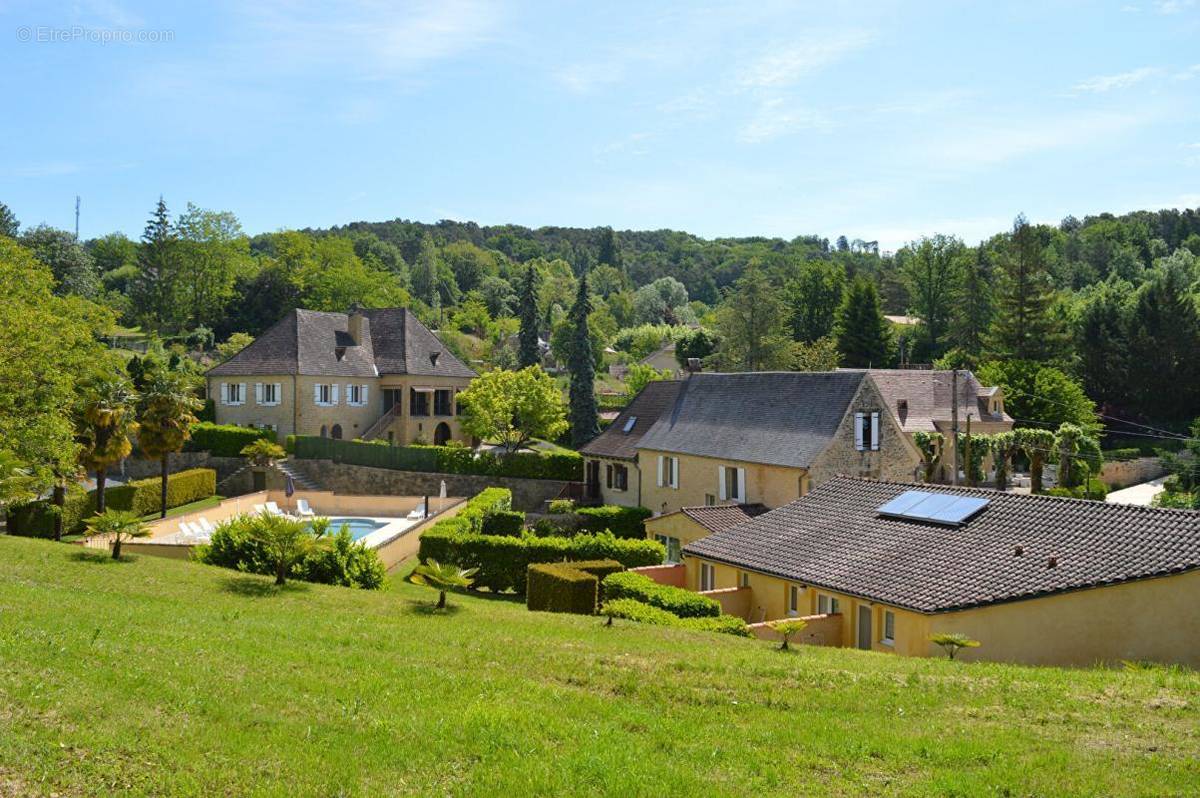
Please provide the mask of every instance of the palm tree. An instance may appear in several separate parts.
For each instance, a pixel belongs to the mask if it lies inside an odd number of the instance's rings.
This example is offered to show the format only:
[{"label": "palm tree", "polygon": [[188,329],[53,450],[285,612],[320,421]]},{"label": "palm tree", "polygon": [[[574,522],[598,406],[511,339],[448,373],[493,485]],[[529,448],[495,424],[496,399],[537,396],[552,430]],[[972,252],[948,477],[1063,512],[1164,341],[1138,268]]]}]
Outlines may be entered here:
[{"label": "palm tree", "polygon": [[112,536],[112,559],[119,559],[121,555],[121,544],[124,539],[132,539],[149,535],[148,527],[138,516],[131,512],[115,510],[110,510],[95,516],[87,522],[87,528],[90,534]]},{"label": "palm tree", "polygon": [[789,644],[792,637],[807,627],[807,622],[803,620],[795,618],[790,619],[784,619],[768,622],[768,626],[775,632],[781,636],[782,640],[780,650],[785,651],[789,650]]},{"label": "palm tree", "polygon": [[959,649],[966,648],[975,648],[980,646],[980,642],[960,633],[941,633],[930,636],[930,641],[940,646],[947,652],[949,659],[954,660]]},{"label": "palm tree", "polygon": [[77,440],[81,446],[79,459],[83,469],[96,472],[97,512],[104,513],[106,509],[106,470],[129,455],[132,449],[131,435],[138,429],[135,417],[137,396],[129,382],[123,379],[98,378],[87,385],[77,423],[78,429]]},{"label": "palm tree", "polygon": [[448,564],[444,565],[433,559],[427,559],[424,563],[415,568],[410,580],[416,584],[430,586],[439,590],[439,598],[435,608],[442,609],[446,607],[446,590],[456,588],[468,588],[473,584],[478,568],[461,569],[457,566]]},{"label": "palm tree", "polygon": [[273,565],[276,578],[275,585],[284,585],[292,567],[319,545],[329,523],[325,518],[323,526],[284,516],[263,513],[253,519],[249,532],[251,538],[261,546],[264,557]]},{"label": "palm tree", "polygon": [[249,459],[254,465],[262,467],[270,466],[275,460],[283,459],[286,455],[285,449],[265,438],[259,438],[241,449],[240,454]]},{"label": "palm tree", "polygon": [[150,379],[141,395],[138,441],[145,459],[159,459],[161,463],[161,517],[165,517],[167,508],[167,492],[170,454],[182,450],[184,444],[190,437],[190,427],[198,421],[194,413],[203,407],[203,403],[194,396],[186,378],[178,372],[159,370]]}]

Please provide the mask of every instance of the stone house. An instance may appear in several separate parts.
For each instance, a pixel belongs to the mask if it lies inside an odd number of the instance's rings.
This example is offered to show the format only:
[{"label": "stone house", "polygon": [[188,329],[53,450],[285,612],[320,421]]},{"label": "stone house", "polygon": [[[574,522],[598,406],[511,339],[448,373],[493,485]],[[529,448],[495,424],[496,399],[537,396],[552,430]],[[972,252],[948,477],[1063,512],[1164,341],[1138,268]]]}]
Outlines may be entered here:
[{"label": "stone house", "polygon": [[656,381],[647,384],[643,390],[629,402],[605,431],[580,449],[580,453],[585,457],[585,499],[590,502],[633,507],[642,506],[643,483],[637,447],[643,436],[652,428],[662,415],[672,408],[681,385],[681,381]]},{"label": "stone house", "polygon": [[273,428],[280,437],[295,434],[347,439],[383,439],[399,446],[417,442],[443,444],[452,440],[468,443],[459,422],[456,396],[476,375],[406,308],[369,309],[352,308],[348,314],[294,309],[244,349],[206,374],[208,395],[214,399],[217,423]]}]

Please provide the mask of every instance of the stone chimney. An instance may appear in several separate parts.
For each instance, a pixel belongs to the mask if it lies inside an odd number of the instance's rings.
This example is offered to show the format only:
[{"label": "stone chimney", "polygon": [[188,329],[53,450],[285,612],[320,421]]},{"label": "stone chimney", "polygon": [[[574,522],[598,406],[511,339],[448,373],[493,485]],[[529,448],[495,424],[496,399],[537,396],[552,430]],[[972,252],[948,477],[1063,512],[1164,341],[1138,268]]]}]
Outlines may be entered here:
[{"label": "stone chimney", "polygon": [[698,358],[692,357],[687,359],[686,372],[688,376],[695,373],[700,373],[702,370],[701,360]]},{"label": "stone chimney", "polygon": [[355,303],[348,312],[348,326],[347,331],[353,340],[355,345],[362,346],[364,342],[364,337],[366,333],[366,317],[361,306]]}]

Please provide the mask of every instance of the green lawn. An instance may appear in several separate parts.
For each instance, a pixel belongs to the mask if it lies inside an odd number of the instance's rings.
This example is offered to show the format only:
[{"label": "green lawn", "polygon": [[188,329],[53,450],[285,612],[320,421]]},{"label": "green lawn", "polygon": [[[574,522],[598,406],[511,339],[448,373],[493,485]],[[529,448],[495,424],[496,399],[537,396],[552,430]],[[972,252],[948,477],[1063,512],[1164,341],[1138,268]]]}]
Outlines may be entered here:
[{"label": "green lawn", "polygon": [[507,600],[454,596],[449,613],[430,612],[432,591],[396,581],[383,593],[295,584],[277,592],[266,579],[180,562],[143,557],[116,563],[60,543],[0,537],[0,795],[460,795],[483,796],[561,795],[732,796],[785,795],[1194,795],[1200,782],[1200,676],[1158,667],[1134,672],[1058,670],[906,659],[846,650],[808,649],[785,655],[763,642],[624,623],[607,629],[595,618],[534,614]]}]

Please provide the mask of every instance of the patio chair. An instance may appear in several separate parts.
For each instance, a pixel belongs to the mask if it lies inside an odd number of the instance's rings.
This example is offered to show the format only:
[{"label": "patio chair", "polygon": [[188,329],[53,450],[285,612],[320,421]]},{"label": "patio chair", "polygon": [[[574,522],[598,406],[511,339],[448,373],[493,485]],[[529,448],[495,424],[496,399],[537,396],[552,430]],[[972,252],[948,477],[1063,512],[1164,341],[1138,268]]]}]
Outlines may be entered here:
[{"label": "patio chair", "polygon": [[264,504],[254,504],[252,510],[253,508],[253,514],[260,515],[266,512],[266,508]]},{"label": "patio chair", "polygon": [[412,510],[407,517],[410,520],[417,520],[425,517],[425,505],[422,503]]},{"label": "patio chair", "polygon": [[281,516],[286,514],[278,507],[277,502],[267,501],[265,506],[267,512],[273,515]]},{"label": "patio chair", "polygon": [[201,530],[208,535],[210,535],[216,531],[216,527],[205,517],[201,517],[197,523]]},{"label": "patio chair", "polygon": [[297,499],[296,508],[297,515],[304,518],[312,518],[316,516],[316,514],[311,507],[306,499],[302,498]]}]

